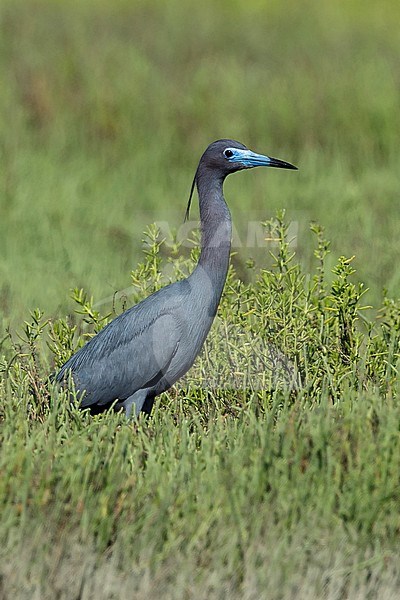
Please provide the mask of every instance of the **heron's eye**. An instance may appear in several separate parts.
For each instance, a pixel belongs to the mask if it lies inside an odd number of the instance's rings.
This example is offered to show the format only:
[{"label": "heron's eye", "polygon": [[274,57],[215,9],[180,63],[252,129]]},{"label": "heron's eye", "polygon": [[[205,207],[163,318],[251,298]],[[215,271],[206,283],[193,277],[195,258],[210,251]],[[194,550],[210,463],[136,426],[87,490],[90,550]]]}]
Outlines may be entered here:
[{"label": "heron's eye", "polygon": [[223,153],[226,158],[230,158],[234,155],[233,154],[232,150],[228,149],[225,149]]}]

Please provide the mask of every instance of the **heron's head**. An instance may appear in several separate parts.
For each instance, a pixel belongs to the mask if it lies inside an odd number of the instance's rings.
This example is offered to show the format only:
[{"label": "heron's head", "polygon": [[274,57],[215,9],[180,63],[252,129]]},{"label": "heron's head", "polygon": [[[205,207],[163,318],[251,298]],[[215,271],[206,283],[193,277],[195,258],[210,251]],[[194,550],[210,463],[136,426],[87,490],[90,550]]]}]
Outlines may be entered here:
[{"label": "heron's head", "polygon": [[287,162],[274,158],[268,156],[255,153],[239,142],[229,139],[221,139],[210,144],[202,155],[192,184],[187,207],[185,219],[188,218],[193,193],[195,185],[199,185],[199,180],[204,177],[209,181],[216,180],[223,181],[228,174],[241,170],[253,168],[259,166],[272,167],[297,170],[297,167]]},{"label": "heron's head", "polygon": [[228,139],[221,139],[210,144],[200,159],[199,169],[210,169],[223,178],[229,174],[240,170],[253,168],[258,166],[282,168],[295,170],[298,168],[287,162],[264,155],[255,153],[239,142]]}]

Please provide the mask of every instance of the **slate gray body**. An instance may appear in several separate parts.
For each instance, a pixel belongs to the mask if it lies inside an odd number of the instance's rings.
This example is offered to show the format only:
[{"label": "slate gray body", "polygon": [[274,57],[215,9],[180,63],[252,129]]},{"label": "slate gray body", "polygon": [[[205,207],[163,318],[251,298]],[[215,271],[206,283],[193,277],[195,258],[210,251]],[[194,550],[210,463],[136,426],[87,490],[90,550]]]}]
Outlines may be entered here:
[{"label": "slate gray body", "polygon": [[133,407],[137,415],[141,410],[150,414],[155,396],[170,388],[190,368],[201,349],[214,319],[223,289],[228,269],[231,239],[231,216],[223,196],[223,181],[228,174],[246,168],[257,166],[271,166],[296,169],[288,163],[252,153],[243,145],[232,140],[220,140],[210,145],[201,158],[194,180],[198,190],[202,232],[201,253],[198,264],[191,275],[184,280],[168,285],[117,317],[66,362],[55,378],[60,382],[72,375],[77,390],[83,394],[81,407],[106,408],[116,400],[116,409],[123,406],[129,418]]}]

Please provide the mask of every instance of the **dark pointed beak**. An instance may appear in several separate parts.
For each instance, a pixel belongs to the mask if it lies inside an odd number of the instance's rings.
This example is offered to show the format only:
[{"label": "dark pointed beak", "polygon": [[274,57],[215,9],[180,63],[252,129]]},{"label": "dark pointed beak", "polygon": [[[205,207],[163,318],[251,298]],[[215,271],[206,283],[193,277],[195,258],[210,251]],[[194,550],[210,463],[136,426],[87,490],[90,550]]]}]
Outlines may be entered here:
[{"label": "dark pointed beak", "polygon": [[271,157],[270,156],[268,166],[272,167],[281,168],[285,169],[298,170],[298,168],[292,164],[288,162],[278,159]]}]

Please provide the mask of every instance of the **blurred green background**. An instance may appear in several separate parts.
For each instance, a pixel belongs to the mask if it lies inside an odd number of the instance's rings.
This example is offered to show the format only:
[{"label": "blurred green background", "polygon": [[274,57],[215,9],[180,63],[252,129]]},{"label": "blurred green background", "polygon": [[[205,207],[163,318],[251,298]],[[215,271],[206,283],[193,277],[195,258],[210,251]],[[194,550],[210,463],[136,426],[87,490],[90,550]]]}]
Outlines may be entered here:
[{"label": "blurred green background", "polygon": [[298,223],[297,252],[306,266],[312,255],[313,241],[307,230],[310,219],[320,221],[332,243],[332,261],[340,254],[356,256],[357,276],[370,287],[369,302],[378,302],[383,286],[397,296],[400,283],[399,201],[400,61],[400,2],[340,1],[228,1],[87,0],[80,2],[69,0],[14,0],[1,2],[0,73],[1,78],[0,259],[0,312],[6,322],[16,322],[36,305],[53,314],[69,309],[69,289],[81,285],[97,298],[107,297],[130,284],[130,272],[140,257],[142,232],[148,223],[163,220],[180,227],[196,163],[207,144],[221,137],[234,137],[255,150],[299,164],[298,174],[258,170],[228,179],[226,193],[238,229],[250,218],[270,219],[278,208],[287,208],[287,218]]}]

